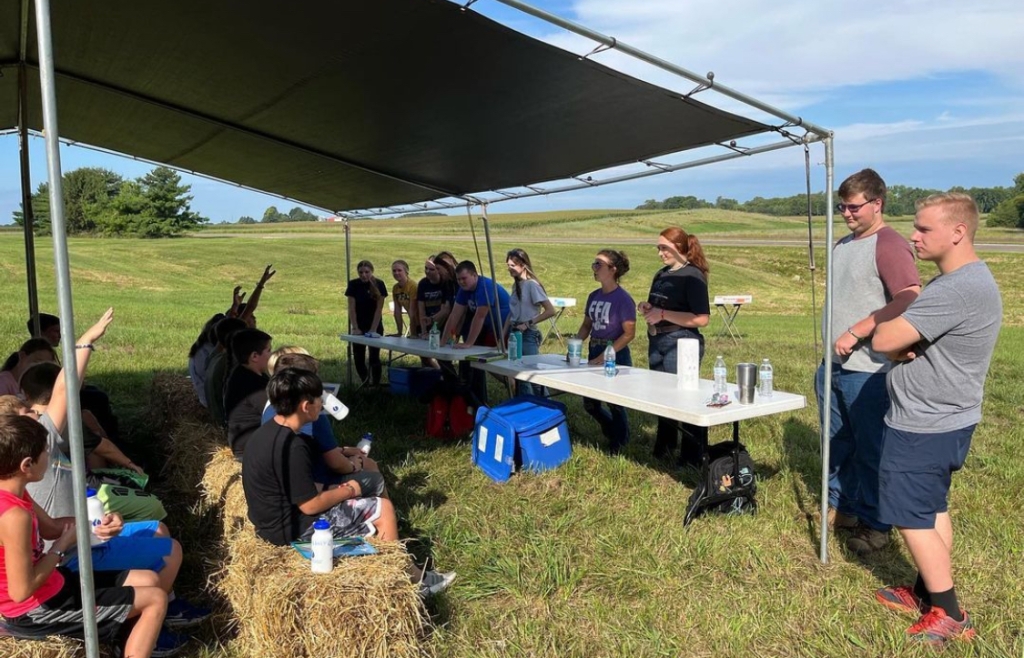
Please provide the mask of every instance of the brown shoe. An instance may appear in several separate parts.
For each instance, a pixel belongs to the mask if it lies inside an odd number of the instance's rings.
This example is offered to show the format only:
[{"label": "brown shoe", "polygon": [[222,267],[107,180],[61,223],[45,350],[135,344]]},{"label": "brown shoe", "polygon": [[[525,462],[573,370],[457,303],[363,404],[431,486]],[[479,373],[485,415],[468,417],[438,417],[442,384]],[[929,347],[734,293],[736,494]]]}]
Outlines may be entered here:
[{"label": "brown shoe", "polygon": [[859,519],[855,516],[845,514],[839,512],[834,508],[830,507],[828,513],[828,522],[829,526],[837,530],[852,530],[859,527]]},{"label": "brown shoe", "polygon": [[846,545],[849,550],[860,556],[866,556],[884,548],[890,543],[890,533],[878,531],[866,526],[861,525],[852,536],[847,539]]}]

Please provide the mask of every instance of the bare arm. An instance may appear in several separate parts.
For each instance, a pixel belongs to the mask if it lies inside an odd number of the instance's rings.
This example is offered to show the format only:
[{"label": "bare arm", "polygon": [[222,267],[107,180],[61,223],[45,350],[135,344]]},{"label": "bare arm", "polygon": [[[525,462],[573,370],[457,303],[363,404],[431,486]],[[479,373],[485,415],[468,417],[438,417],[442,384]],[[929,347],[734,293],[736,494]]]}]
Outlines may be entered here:
[{"label": "bare arm", "polygon": [[[5,548],[5,569],[8,581],[8,592],[13,601],[19,603],[25,601],[43,585],[59,564],[61,559],[52,552],[43,555],[38,562],[33,563],[32,530],[31,514],[26,510],[19,508],[11,508],[0,517],[0,542]],[[74,525],[66,526],[52,546],[58,551],[64,551],[74,545]]]},{"label": "bare arm", "polygon": [[[111,307],[104,314],[97,323],[92,326],[78,339],[75,350],[77,371],[80,385],[84,379],[88,364],[93,350],[91,346],[102,337],[113,318],[113,308]],[[62,369],[56,380],[47,409],[47,414],[55,425],[59,433],[63,433],[67,420],[67,387],[64,370]],[[91,347],[83,347],[87,345]]]},{"label": "bare arm", "polygon": [[589,337],[592,327],[592,321],[590,317],[585,317],[581,325],[580,329],[576,332],[576,337],[585,340]]},{"label": "bare arm", "polygon": [[913,353],[908,351],[923,339],[918,331],[905,318],[901,316],[880,324],[876,327],[872,341],[872,348],[876,351],[884,353],[892,360],[904,360],[908,358],[914,358]]},{"label": "bare arm", "polygon": [[319,514],[344,501],[361,496],[361,489],[357,481],[346,482],[334,489],[325,489],[312,498],[298,505],[298,508],[305,514],[310,516]]},{"label": "bare arm", "polygon": [[906,288],[896,293],[886,305],[851,325],[836,341],[834,348],[837,355],[845,356],[851,353],[859,343],[868,340],[875,332],[878,325],[899,317],[920,293],[921,287],[916,285]]},{"label": "bare arm", "polygon": [[490,306],[480,306],[474,313],[471,323],[469,332],[464,343],[465,347],[473,346],[481,334],[490,310]]},{"label": "bare arm", "polygon": [[363,333],[358,326],[355,307],[355,299],[352,297],[348,297],[348,313],[349,333],[357,335]]},{"label": "bare arm", "polygon": [[272,265],[267,265],[260,279],[256,285],[244,310],[240,318],[248,324],[251,322],[256,310],[266,283],[276,274],[276,270],[272,270]]},{"label": "bare arm", "polygon": [[466,309],[465,305],[456,303],[453,309],[449,315],[443,331],[442,342],[446,341],[450,335],[457,335]]},{"label": "bare arm", "polygon": [[[397,336],[402,336],[404,332],[403,308],[396,295],[393,301],[393,314],[396,325]],[[413,326],[411,312],[410,314],[410,328]]]}]

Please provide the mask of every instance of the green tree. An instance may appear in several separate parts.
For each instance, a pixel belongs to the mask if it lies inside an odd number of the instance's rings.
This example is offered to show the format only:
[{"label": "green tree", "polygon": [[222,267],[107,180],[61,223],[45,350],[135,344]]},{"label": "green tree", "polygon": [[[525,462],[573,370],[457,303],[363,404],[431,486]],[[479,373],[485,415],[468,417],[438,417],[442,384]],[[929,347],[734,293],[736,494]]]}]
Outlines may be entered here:
[{"label": "green tree", "polygon": [[[64,173],[62,182],[64,205],[65,228],[69,234],[81,234],[95,232],[110,211],[112,201],[117,195],[123,179],[117,173],[101,168],[86,167]],[[34,225],[38,234],[48,234],[50,230],[50,216],[48,183],[41,183],[36,192],[32,196]],[[24,222],[23,212],[17,210],[14,214],[14,221],[21,226]]]},{"label": "green tree", "polygon": [[990,213],[987,219],[986,225],[992,227],[1024,228],[1024,194],[1022,194],[1006,200],[999,204],[992,213]]},{"label": "green tree", "polygon": [[190,205],[193,198],[190,194],[191,186],[182,184],[180,175],[172,169],[165,167],[158,167],[138,180],[141,192],[149,206],[141,215],[145,220],[135,234],[141,237],[165,237],[178,235],[209,220],[192,211]]},{"label": "green tree", "polygon": [[266,209],[260,223],[277,223],[283,221],[287,216],[281,214],[275,206],[271,206]]},{"label": "green tree", "polygon": [[256,220],[250,216],[246,216],[239,217],[238,224],[255,224]]}]

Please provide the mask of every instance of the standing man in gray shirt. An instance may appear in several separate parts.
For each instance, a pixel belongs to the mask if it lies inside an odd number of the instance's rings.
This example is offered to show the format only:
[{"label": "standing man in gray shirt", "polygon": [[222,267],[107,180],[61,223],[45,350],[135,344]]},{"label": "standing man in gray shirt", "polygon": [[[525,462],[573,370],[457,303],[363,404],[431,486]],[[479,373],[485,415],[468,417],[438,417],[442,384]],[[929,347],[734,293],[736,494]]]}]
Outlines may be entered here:
[{"label": "standing man in gray shirt", "polygon": [[1002,310],[1000,294],[991,272],[975,253],[973,242],[979,220],[977,205],[968,194],[936,194],[918,202],[912,242],[920,259],[935,262],[940,272],[901,316],[878,326],[871,346],[897,362],[887,376],[892,405],[885,419],[880,479],[879,511],[882,520],[897,526],[919,571],[915,585],[888,587],[876,591],[876,599],[891,609],[921,616],[907,631],[912,638],[938,647],[953,639],[969,640],[976,634],[969,616],[959,605],[953,585],[951,566],[952,527],[948,510],[948,495],[952,473],[963,467],[976,424],[980,421],[984,384],[1001,324]]},{"label": "standing man in gray shirt", "polygon": [[[879,465],[884,417],[890,403],[885,381],[891,363],[884,355],[871,349],[870,338],[879,323],[898,317],[917,296],[920,290],[920,277],[908,241],[885,223],[883,214],[887,190],[883,179],[873,170],[865,169],[848,177],[839,188],[840,202],[837,207],[852,233],[838,241],[833,250],[833,335],[825,337],[823,324],[823,343],[829,347],[832,359],[830,422],[829,502],[834,512],[832,523],[838,529],[855,531],[847,540],[847,547],[862,556],[885,547],[889,542],[891,527],[878,518]],[[815,384],[823,424],[825,418],[823,405],[825,376],[823,363],[818,369]]]}]

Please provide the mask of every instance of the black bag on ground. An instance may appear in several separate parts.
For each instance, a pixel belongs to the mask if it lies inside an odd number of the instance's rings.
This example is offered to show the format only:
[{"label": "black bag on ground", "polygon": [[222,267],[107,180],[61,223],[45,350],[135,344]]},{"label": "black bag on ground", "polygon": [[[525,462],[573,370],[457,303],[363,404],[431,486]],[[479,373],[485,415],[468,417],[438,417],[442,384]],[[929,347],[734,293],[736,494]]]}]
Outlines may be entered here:
[{"label": "black bag on ground", "polygon": [[709,446],[706,450],[706,455],[702,462],[699,481],[690,497],[684,519],[684,526],[688,524],[701,513],[707,511],[728,514],[756,514],[756,476],[753,462],[744,445],[733,440]]}]

